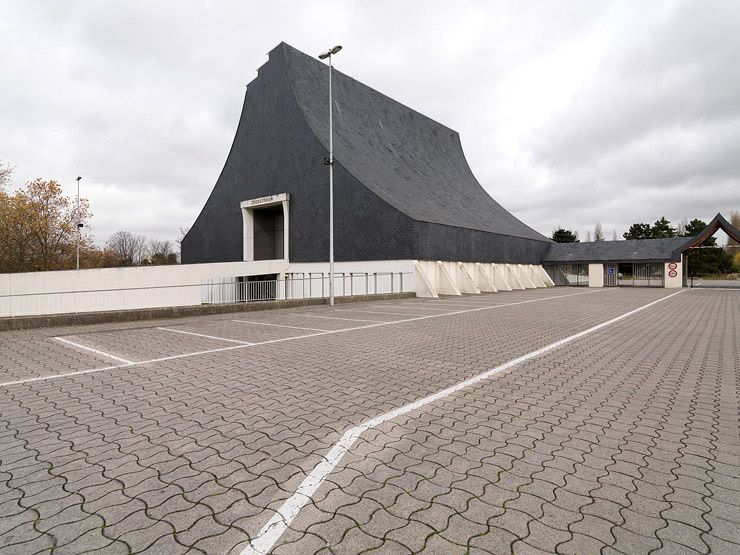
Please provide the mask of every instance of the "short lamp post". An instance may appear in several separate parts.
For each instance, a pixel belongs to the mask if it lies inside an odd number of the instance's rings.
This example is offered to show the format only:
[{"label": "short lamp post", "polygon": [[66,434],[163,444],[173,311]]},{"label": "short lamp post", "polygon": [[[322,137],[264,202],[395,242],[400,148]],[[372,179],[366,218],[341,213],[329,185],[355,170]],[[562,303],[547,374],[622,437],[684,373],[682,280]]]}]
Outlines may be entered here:
[{"label": "short lamp post", "polygon": [[328,59],[329,75],[329,157],[325,162],[329,167],[329,272],[330,276],[329,281],[329,286],[330,306],[334,306],[334,224],[333,171],[334,158],[333,157],[333,116],[332,87],[332,56],[338,53],[343,48],[338,45],[319,55],[320,60]]},{"label": "short lamp post", "polygon": [[80,220],[80,182],[82,177],[78,176],[76,179],[77,183],[77,224],[77,233],[76,256],[76,269],[79,270],[80,268],[80,249],[81,229],[83,226],[83,224]]}]

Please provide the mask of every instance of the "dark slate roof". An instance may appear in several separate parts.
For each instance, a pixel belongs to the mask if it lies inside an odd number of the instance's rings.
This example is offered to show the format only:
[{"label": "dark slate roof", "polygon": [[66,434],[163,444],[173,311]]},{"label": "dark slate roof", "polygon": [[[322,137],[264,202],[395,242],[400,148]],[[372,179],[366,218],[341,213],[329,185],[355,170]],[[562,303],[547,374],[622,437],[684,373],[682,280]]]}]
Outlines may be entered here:
[{"label": "dark slate roof", "polygon": [[[465,158],[458,133],[386,96],[335,69],[333,74],[334,116],[334,148],[336,161],[379,197],[408,216],[416,220],[544,241],[548,239],[519,220],[490,197],[475,178]],[[326,64],[282,42],[269,55],[284,55],[296,101],[316,137],[328,148],[328,69]]]},{"label": "dark slate roof", "polygon": [[686,237],[676,237],[674,238],[613,241],[607,241],[576,243],[553,243],[543,259],[543,263],[580,263],[619,262],[645,262],[680,261],[682,249],[691,239]]}]

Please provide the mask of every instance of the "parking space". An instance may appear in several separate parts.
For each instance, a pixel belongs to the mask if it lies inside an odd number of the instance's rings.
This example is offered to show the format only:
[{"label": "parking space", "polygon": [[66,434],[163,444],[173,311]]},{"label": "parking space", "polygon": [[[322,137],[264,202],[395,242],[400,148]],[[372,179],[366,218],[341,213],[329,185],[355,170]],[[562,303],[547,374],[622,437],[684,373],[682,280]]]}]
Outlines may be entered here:
[{"label": "parking space", "polygon": [[733,553],[739,545],[737,378],[740,367],[740,295],[732,291],[596,290],[557,288],[455,298],[384,301],[156,322],[12,333],[0,337],[0,353],[16,353],[0,362],[0,553],[57,551],[255,553],[359,552],[376,548],[388,553],[650,552],[654,550]]}]

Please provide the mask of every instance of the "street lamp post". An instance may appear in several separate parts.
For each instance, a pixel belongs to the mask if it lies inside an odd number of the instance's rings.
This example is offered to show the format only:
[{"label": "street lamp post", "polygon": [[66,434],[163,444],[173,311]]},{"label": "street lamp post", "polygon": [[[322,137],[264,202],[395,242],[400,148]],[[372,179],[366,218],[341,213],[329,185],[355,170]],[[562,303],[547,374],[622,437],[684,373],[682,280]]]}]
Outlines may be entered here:
[{"label": "street lamp post", "polygon": [[77,218],[77,234],[76,257],[76,269],[79,270],[80,268],[80,240],[82,223],[80,221],[80,182],[82,177],[78,176],[76,179],[77,183],[77,209],[76,214]]},{"label": "street lamp post", "polygon": [[333,113],[332,90],[332,56],[340,51],[342,47],[338,45],[319,55],[319,58],[323,60],[328,58],[329,64],[329,158],[325,162],[329,167],[329,267],[329,284],[330,306],[334,306],[334,228],[333,185],[333,166],[334,162],[333,153]]}]

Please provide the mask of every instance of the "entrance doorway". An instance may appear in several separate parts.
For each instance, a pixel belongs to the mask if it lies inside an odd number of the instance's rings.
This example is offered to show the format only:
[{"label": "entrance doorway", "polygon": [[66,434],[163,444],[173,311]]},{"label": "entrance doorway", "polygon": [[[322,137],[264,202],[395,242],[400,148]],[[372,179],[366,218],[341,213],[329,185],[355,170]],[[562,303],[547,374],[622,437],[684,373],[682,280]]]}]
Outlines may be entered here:
[{"label": "entrance doorway", "polygon": [[619,286],[643,287],[664,287],[664,265],[661,263],[618,263],[618,282]]},{"label": "entrance doorway", "polygon": [[289,254],[289,196],[286,192],[276,195],[247,200],[240,203],[243,217],[243,260],[249,262],[254,261],[287,259]]},{"label": "entrance doorway", "polygon": [[253,243],[254,260],[272,260],[284,258],[283,254],[284,230],[284,224],[283,209],[281,205],[253,209],[254,232]]}]

